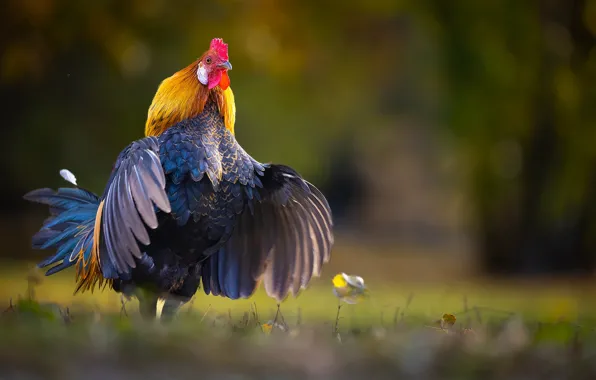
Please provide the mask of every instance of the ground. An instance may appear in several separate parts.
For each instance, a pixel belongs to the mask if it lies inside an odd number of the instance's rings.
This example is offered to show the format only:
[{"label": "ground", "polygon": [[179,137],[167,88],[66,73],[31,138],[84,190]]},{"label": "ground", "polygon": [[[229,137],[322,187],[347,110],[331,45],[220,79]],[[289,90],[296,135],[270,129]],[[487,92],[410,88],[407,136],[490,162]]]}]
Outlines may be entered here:
[{"label": "ground", "polygon": [[[296,299],[290,298],[281,304],[278,312],[276,303],[260,291],[250,300],[232,301],[199,293],[172,324],[145,323],[139,319],[134,300],[123,305],[119,296],[109,291],[72,296],[74,280],[70,272],[45,279],[22,264],[5,266],[0,278],[0,299],[5,301],[4,312],[0,318],[0,378],[40,379],[45,378],[135,379],[170,378],[250,379],[288,379],[311,378],[329,379],[388,378],[490,378],[596,378],[596,331],[596,315],[591,284],[547,281],[505,282],[470,280],[455,282],[403,281],[393,278],[366,278],[371,298],[359,304],[342,306],[338,313],[338,301],[332,293],[330,280],[334,273],[327,273]],[[454,314],[457,318],[453,326],[441,325],[440,320],[444,313]]]}]

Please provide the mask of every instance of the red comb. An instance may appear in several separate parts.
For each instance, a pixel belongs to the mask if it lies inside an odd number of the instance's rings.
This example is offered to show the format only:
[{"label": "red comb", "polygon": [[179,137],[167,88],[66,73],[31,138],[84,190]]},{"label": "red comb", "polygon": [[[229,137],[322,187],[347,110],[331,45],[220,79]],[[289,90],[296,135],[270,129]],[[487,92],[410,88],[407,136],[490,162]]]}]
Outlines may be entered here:
[{"label": "red comb", "polygon": [[214,38],[211,42],[210,46],[210,50],[214,50],[222,60],[229,60],[228,53],[228,45],[222,41],[224,40],[220,38]]}]

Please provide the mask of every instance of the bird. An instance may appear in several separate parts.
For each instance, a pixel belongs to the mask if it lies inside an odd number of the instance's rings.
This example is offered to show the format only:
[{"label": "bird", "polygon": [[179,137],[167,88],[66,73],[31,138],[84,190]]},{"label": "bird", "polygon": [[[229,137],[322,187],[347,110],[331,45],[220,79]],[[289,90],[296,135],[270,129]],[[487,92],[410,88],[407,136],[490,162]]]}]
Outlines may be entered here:
[{"label": "bird", "polygon": [[54,253],[37,264],[48,276],[74,266],[76,285],[74,293],[109,288],[128,298],[137,297],[141,316],[148,319],[157,318],[157,301],[164,300],[160,318],[170,321],[202,286],[204,293],[231,299],[249,298],[262,283],[268,296],[281,303],[290,293],[295,297],[307,287],[313,277],[320,277],[323,265],[330,260],[334,241],[332,213],[324,194],[288,165],[258,162],[241,147],[235,136],[235,99],[230,86],[228,46],[221,38],[213,38],[207,51],[194,62],[161,82],[148,110],[144,136],[126,146],[117,157],[103,193],[98,195],[80,186],[71,172],[63,168],[59,174],[73,186],[36,189],[24,195],[25,200],[48,205],[50,215],[32,239],[33,249],[55,249]]}]

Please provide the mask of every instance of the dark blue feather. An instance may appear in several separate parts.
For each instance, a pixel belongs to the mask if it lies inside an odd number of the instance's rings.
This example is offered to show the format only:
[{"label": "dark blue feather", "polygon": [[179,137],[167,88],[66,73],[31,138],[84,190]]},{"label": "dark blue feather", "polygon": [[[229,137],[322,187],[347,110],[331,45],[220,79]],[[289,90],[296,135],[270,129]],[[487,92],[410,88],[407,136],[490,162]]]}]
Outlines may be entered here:
[{"label": "dark blue feather", "polygon": [[226,261],[227,257],[223,248],[222,248],[217,252],[218,262],[218,277],[220,285],[221,291],[221,292],[225,294],[226,292],[226,282],[225,284],[226,273],[225,269]]},{"label": "dark blue feather", "polygon": [[72,266],[77,262],[76,258],[79,250],[83,249],[85,262],[90,262],[93,244],[93,232],[95,219],[100,200],[96,195],[80,188],[61,188],[56,191],[46,188],[33,191],[24,196],[27,200],[48,205],[54,216],[47,219],[38,233],[35,234],[32,240],[32,247],[40,249],[56,248],[56,253],[37,264],[40,268],[59,263],[47,271],[45,275],[51,275]]},{"label": "dark blue feather", "polygon": [[58,272],[68,268],[74,265],[76,263],[74,262],[69,262],[68,260],[64,260],[62,263],[49,269],[46,273],[46,276],[49,276],[54,274]]},{"label": "dark blue feather", "polygon": [[44,188],[31,191],[24,196],[25,199],[30,201],[49,205],[50,206],[68,209],[87,203],[90,204],[98,203],[99,201],[97,196],[83,189],[77,188],[59,188],[57,192],[54,191],[48,188]]},{"label": "dark blue feather", "polygon": [[42,268],[56,263],[59,261],[63,260],[69,255],[76,245],[77,245],[78,241],[74,239],[71,239],[66,242],[60,246],[55,255],[48,258],[38,264],[38,267]]},{"label": "dark blue feather", "polygon": [[219,273],[218,262],[218,255],[213,255],[210,259],[209,261],[211,265],[210,270],[210,276],[211,290],[212,294],[216,295],[220,295],[221,291],[218,273]]},{"label": "dark blue feather", "polygon": [[[239,280],[240,280],[239,276],[242,269],[239,264],[239,256],[231,252],[227,254],[223,248],[219,251],[222,257],[227,257],[228,263],[225,272],[225,284],[226,294],[228,298],[234,299],[238,299],[240,296],[239,292],[240,288]],[[220,263],[220,268],[222,265]]]},{"label": "dark blue feather", "polygon": [[45,249],[50,248],[62,242],[62,240],[70,238],[74,236],[79,230],[76,226],[73,226],[66,229],[54,237],[50,239],[48,239],[45,243],[41,245],[40,249]]},{"label": "dark blue feather", "polygon": [[[57,216],[51,221],[44,226],[47,228],[51,228],[62,223],[69,222],[80,223],[80,224],[88,221],[90,216],[89,210],[84,210],[80,211],[76,209],[72,210],[68,210]],[[94,219],[95,215],[91,214]]]},{"label": "dark blue feather", "polygon": [[51,239],[57,235],[60,234],[60,231],[49,229],[41,228],[32,238],[32,247],[35,249],[41,249],[41,246],[43,246],[47,240]]}]

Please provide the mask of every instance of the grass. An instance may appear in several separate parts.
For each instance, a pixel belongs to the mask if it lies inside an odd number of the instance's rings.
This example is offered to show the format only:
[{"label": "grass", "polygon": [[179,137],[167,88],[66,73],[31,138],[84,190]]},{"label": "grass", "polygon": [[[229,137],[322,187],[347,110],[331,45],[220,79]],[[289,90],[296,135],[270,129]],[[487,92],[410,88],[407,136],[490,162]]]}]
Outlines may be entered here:
[{"label": "grass", "polygon": [[[562,318],[572,320],[596,314],[596,305],[588,300],[596,298],[596,286],[550,281],[485,282],[476,280],[455,283],[409,282],[391,281],[386,278],[379,279],[364,277],[373,297],[363,306],[346,307],[352,317],[366,320],[383,315],[388,319],[397,308],[402,308],[408,303],[408,313],[436,318],[446,312],[457,313],[473,306],[516,312],[525,316],[553,321]],[[69,271],[48,277],[39,276],[40,271],[30,272],[28,265],[1,266],[0,279],[0,300],[7,301],[25,292],[28,274],[34,273],[42,282],[35,290],[36,299],[45,302],[53,302],[77,308],[95,308],[104,312],[115,312],[121,309],[121,300],[117,294],[108,290],[73,295],[74,283],[73,272]],[[299,307],[305,317],[314,320],[327,320],[335,318],[337,300],[332,295],[331,280],[333,273],[326,271],[321,278],[313,280],[310,288],[296,298],[290,297],[283,302],[284,313],[295,318]],[[208,309],[230,311],[234,314],[242,313],[256,302],[265,313],[274,314],[277,304],[260,289],[251,299],[233,301],[220,297],[207,296],[200,289],[191,305],[185,306],[199,311]],[[131,301],[129,308],[136,309],[136,301]]]},{"label": "grass", "polygon": [[[340,379],[373,378],[492,378],[596,378],[596,364],[592,359],[596,352],[596,313],[593,306],[594,290],[589,286],[559,282],[531,282],[501,283],[491,282],[431,283],[401,282],[365,277],[371,292],[370,299],[358,305],[343,305],[338,313],[338,302],[331,292],[330,274],[323,277],[296,299],[290,298],[278,306],[260,291],[250,300],[232,301],[199,293],[193,302],[182,310],[175,322],[167,325],[139,320],[135,300],[122,306],[120,297],[110,291],[72,296],[73,283],[72,272],[41,279],[23,266],[4,266],[5,271],[0,274],[0,300],[6,300],[0,322],[0,378],[127,378],[297,379],[302,378]],[[452,313],[458,318],[453,326],[442,329],[437,322],[444,313]]]}]

